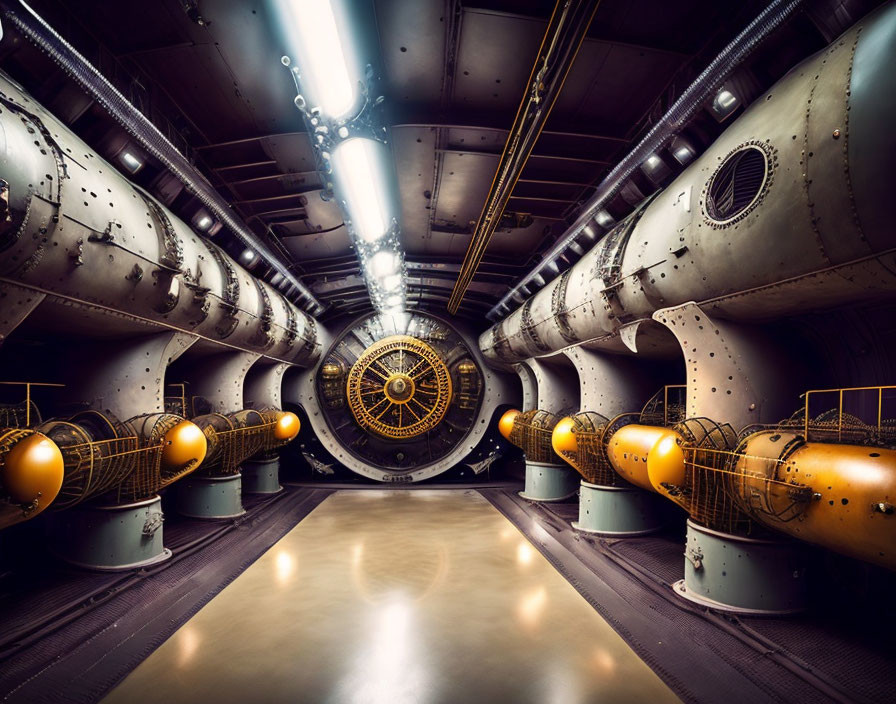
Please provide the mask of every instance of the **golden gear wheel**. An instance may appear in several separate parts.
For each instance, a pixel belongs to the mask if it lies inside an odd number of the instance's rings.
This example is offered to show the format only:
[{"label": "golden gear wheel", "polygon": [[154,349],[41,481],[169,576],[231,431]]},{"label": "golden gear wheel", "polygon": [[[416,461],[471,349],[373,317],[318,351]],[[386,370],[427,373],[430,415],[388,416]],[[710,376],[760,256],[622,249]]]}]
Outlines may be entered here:
[{"label": "golden gear wheel", "polygon": [[391,439],[403,439],[418,436],[434,428],[445,416],[452,397],[452,384],[449,370],[436,351],[420,339],[405,335],[395,335],[383,339],[368,347],[351,368],[347,382],[347,394],[349,406],[356,421],[364,428]]}]

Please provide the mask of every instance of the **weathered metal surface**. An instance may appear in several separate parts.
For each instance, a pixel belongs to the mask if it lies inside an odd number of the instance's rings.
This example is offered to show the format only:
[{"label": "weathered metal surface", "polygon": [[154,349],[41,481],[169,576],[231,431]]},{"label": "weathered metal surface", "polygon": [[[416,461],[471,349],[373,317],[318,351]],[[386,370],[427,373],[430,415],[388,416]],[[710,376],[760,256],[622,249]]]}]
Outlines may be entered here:
[{"label": "weathered metal surface", "polygon": [[[749,107],[704,154],[647,205],[636,222],[624,221],[560,278],[544,287],[520,308],[480,337],[480,345],[488,360],[510,364],[568,347],[572,338],[609,351],[632,352],[635,340],[621,340],[621,330],[636,321],[649,320],[656,310],[694,301],[710,315],[743,321],[763,321],[851,303],[893,299],[896,294],[896,243],[888,212],[894,176],[889,158],[894,138],[890,126],[896,119],[892,66],[896,58],[896,6],[890,5],[860,22],[829,47],[796,67]],[[711,217],[707,201],[708,187],[727,157],[749,148],[761,154],[767,167],[752,201],[726,220]]]},{"label": "weathered metal surface", "polygon": [[797,395],[796,367],[781,354],[780,343],[771,339],[761,329],[712,318],[693,302],[658,311],[653,316],[671,331],[680,343],[686,364],[688,393],[686,414],[688,418],[703,417],[723,420],[739,429],[751,424],[776,422],[788,414],[792,398]]},{"label": "weathered metal surface", "polygon": [[262,353],[276,359],[305,365],[313,363],[320,352],[313,321],[267,284],[256,279],[212,243],[202,238],[145,191],[135,186],[10,80],[0,75],[0,177],[7,182],[10,222],[0,229],[0,282],[21,285],[37,295],[51,293],[71,304],[137,319],[149,325],[187,332],[240,349]]}]

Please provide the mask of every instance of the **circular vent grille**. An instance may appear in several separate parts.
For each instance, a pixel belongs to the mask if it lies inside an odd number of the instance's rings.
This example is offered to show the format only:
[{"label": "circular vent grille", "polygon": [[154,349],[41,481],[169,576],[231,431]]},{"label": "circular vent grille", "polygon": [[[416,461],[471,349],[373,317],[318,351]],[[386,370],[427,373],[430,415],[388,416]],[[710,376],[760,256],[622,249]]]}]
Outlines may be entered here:
[{"label": "circular vent grille", "polygon": [[747,212],[755,206],[767,182],[768,176],[768,157],[762,149],[753,146],[749,146],[738,150],[728,156],[719,167],[709,182],[706,197],[706,212],[710,219],[719,223],[728,222]]}]

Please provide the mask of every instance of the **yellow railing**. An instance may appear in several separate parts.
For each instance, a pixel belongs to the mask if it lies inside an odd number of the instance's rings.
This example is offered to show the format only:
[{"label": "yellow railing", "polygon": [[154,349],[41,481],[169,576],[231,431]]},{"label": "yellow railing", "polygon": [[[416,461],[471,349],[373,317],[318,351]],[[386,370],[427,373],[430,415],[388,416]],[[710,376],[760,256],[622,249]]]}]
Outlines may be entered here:
[{"label": "yellow railing", "polygon": [[876,393],[877,400],[876,428],[879,434],[883,429],[884,391],[896,391],[896,386],[871,386],[808,390],[804,395],[805,400],[804,411],[804,433],[807,438],[810,428],[810,400],[813,395],[837,393],[838,397],[837,409],[838,439],[842,439],[843,427],[843,415],[844,395],[852,393]]},{"label": "yellow railing", "polygon": [[64,387],[64,384],[55,383],[35,382],[2,381],[0,385],[24,385],[26,392],[26,427],[30,427],[31,423],[31,389],[36,386],[45,387]]}]

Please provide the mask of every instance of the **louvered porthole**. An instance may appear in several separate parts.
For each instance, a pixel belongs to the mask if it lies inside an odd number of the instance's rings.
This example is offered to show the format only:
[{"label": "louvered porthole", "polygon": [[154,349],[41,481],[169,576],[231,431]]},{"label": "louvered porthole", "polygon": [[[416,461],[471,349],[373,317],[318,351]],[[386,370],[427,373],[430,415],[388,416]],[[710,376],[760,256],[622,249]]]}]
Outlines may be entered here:
[{"label": "louvered porthole", "polygon": [[705,208],[708,219],[716,224],[726,224],[740,219],[757,205],[769,182],[769,154],[763,149],[756,146],[745,146],[732,152],[725,158],[711,178],[705,192]]}]

